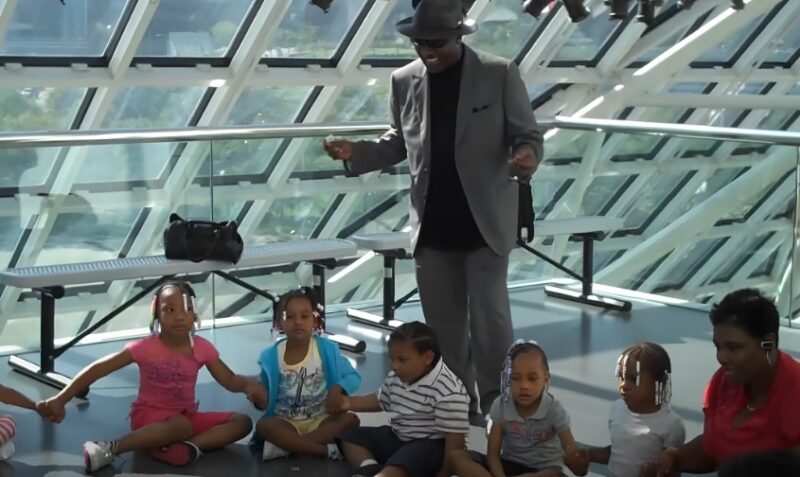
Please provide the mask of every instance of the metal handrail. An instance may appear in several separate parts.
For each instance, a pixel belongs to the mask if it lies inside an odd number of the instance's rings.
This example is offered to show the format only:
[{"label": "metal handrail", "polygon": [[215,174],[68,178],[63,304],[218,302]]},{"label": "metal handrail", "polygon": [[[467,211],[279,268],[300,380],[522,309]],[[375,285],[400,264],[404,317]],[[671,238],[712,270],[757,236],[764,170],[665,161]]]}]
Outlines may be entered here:
[{"label": "metal handrail", "polygon": [[[46,147],[174,142],[257,139],[275,139],[313,137],[324,137],[330,135],[375,135],[387,130],[388,124],[379,122],[354,122],[346,124],[330,124],[326,123],[267,126],[234,126],[155,129],[131,129],[6,133],[0,134],[0,148]],[[695,125],[585,118],[557,117],[539,121],[541,129],[557,129],[595,131],[643,135],[669,136],[792,146],[800,147],[800,132],[728,128]]]}]

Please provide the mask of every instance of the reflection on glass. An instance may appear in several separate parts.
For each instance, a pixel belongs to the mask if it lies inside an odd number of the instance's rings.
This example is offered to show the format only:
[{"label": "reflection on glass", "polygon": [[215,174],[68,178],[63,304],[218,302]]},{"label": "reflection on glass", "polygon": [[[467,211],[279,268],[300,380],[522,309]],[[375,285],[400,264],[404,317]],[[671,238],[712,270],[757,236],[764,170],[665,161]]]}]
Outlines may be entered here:
[{"label": "reflection on glass", "polygon": [[[614,153],[618,156],[634,155],[638,154],[645,155],[649,155],[657,144],[663,140],[662,137],[646,135],[625,135],[623,140],[616,148]],[[685,112],[685,108],[659,107],[646,107],[641,114],[628,116],[628,119],[647,122],[672,123],[676,123]]]},{"label": "reflection on glass", "polygon": [[579,215],[585,215],[589,216],[596,215],[601,215],[609,202],[618,194],[624,192],[624,188],[629,181],[630,176],[618,175],[620,176],[603,176],[595,177],[585,192],[582,201]]},{"label": "reflection on glass", "polygon": [[573,32],[555,56],[553,61],[592,61],[597,55],[615,28],[619,27],[620,23],[608,20],[608,8],[599,6],[593,9],[590,17],[574,25]]},{"label": "reflection on glass", "polygon": [[332,204],[336,196],[328,194],[288,198],[275,200],[272,204],[269,211],[256,229],[248,236],[243,238],[245,242],[258,243],[265,243],[278,241],[311,238],[325,213]]},{"label": "reflection on glass", "polygon": [[29,87],[18,89],[0,89],[0,128],[5,131],[59,130],[68,129],[73,121],[78,108],[86,90],[82,88]]},{"label": "reflection on glass", "polygon": [[351,86],[345,87],[337,98],[335,104],[325,118],[325,122],[377,121],[389,121],[389,82],[379,82],[372,86]]},{"label": "reflection on glass", "polygon": [[102,56],[111,37],[118,25],[126,0],[69,0],[62,4],[55,0],[23,0],[16,3],[13,17],[3,40],[0,54],[5,55],[36,56],[82,56],[97,57]]},{"label": "reflection on glass", "polygon": [[721,238],[702,240],[692,243],[678,261],[652,291],[656,293],[662,293],[672,291],[680,291],[683,286],[711,256],[718,247],[724,243],[725,239]]},{"label": "reflection on glass", "polygon": [[674,34],[669,38],[658,45],[650,48],[644,52],[633,61],[635,62],[650,62],[676,44],[683,38],[685,31],[681,30]]},{"label": "reflection on glass", "polygon": [[687,173],[662,173],[652,176],[649,180],[646,186],[640,189],[635,201],[631,202],[626,210],[624,210],[621,216],[625,218],[624,229],[638,229],[642,226],[655,215],[661,211],[661,206],[669,195],[674,192],[684,179]]},{"label": "reflection on glass", "polygon": [[788,63],[800,48],[800,17],[797,17],[785,31],[781,38],[777,39],[773,50],[767,57],[765,61],[769,62]]},{"label": "reflection on glass", "polygon": [[[311,87],[284,87],[280,88],[262,88],[245,90],[233,107],[226,121],[227,125],[281,125],[293,123],[311,90]],[[284,139],[265,139],[214,141],[213,146],[214,176],[231,176],[260,173],[264,171],[273,155]],[[201,169],[203,175],[207,175],[208,166],[206,163]]]},{"label": "reflection on glass", "polygon": [[194,0],[190,2],[183,0],[161,0],[137,51],[136,56],[177,57],[221,57],[225,55],[252,0]]},{"label": "reflection on glass", "polygon": [[293,1],[263,57],[272,58],[304,58],[327,59],[332,57],[350,27],[364,6],[365,0],[348,0],[346,1],[336,1],[331,4],[329,11],[325,13],[317,6],[305,1]]},{"label": "reflection on glass", "polygon": [[514,0],[495,0],[487,6],[487,10],[481,18],[478,31],[464,38],[465,43],[479,50],[494,54],[512,60],[520,51],[528,38],[532,35],[538,24],[539,20],[525,13],[521,7],[521,2]]},{"label": "reflection on glass", "polygon": [[395,3],[395,6],[374,38],[366,54],[365,58],[369,59],[382,58],[401,58],[416,59],[416,53],[409,39],[399,33],[396,29],[396,23],[403,19],[413,15],[413,10],[411,1],[402,0]]},{"label": "reflection on glass", "polygon": [[396,231],[405,221],[408,215],[408,198],[406,193],[398,191],[377,191],[359,194],[356,202],[343,230],[348,231],[343,236],[349,236],[355,234],[376,233]]},{"label": "reflection on glass", "polygon": [[102,122],[102,128],[165,128],[186,126],[200,99],[205,90],[200,87],[184,87],[174,88],[152,87],[128,87],[120,90],[114,99],[107,115]]},{"label": "reflection on glass", "polygon": [[706,62],[725,63],[732,60],[737,51],[743,46],[743,44],[753,32],[761,29],[760,26],[766,15],[762,14],[747,25],[733,32],[722,41],[696,58],[695,62]]}]

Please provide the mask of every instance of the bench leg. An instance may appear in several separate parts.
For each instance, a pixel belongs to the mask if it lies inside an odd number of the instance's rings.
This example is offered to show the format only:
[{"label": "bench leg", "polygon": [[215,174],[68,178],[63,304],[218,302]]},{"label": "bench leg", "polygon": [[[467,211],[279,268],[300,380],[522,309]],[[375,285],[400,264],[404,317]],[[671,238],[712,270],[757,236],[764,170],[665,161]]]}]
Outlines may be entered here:
[{"label": "bench leg", "polygon": [[[366,342],[344,335],[330,333],[325,329],[328,339],[335,342],[343,349],[350,352],[361,353],[365,351],[366,347]],[[321,304],[326,307],[325,294],[325,269],[323,265],[316,263],[312,263],[313,277],[313,286]],[[323,311],[323,320],[326,313],[327,312]]]},{"label": "bench leg", "polygon": [[[64,296],[64,288],[60,286],[39,289],[41,305],[40,340],[40,364],[38,365],[17,355],[10,355],[8,362],[10,367],[14,370],[39,381],[59,389],[63,389],[71,382],[71,378],[55,372],[56,351],[54,342],[55,338],[55,300]],[[87,389],[78,397],[86,397]]]},{"label": "bench leg", "polygon": [[629,301],[619,300],[612,298],[598,296],[593,294],[592,286],[593,282],[593,238],[583,235],[583,255],[582,259],[583,273],[581,279],[581,293],[565,288],[548,285],[545,286],[545,292],[548,296],[619,311],[630,311],[632,306]]},{"label": "bench leg", "polygon": [[377,327],[389,331],[393,331],[405,322],[394,319],[394,312],[396,308],[396,304],[394,300],[395,290],[395,263],[396,257],[384,254],[383,299],[382,307],[383,311],[383,316],[354,308],[348,308],[346,314],[351,320],[364,325]]}]

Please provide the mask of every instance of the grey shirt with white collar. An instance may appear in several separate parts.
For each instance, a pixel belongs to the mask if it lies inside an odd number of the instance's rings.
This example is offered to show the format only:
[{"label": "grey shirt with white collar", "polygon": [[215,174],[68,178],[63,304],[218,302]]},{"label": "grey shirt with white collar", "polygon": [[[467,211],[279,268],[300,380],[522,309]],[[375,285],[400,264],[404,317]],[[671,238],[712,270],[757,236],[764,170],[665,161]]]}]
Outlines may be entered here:
[{"label": "grey shirt with white collar", "polygon": [[570,423],[569,415],[560,403],[549,392],[545,391],[542,396],[540,404],[534,414],[526,418],[520,416],[512,399],[504,401],[503,396],[498,397],[493,403],[489,414],[490,426],[498,424],[502,425],[502,438],[501,457],[506,460],[526,467],[539,470],[550,467],[561,467],[563,463],[563,452],[560,439],[557,435],[563,431],[569,429]]}]

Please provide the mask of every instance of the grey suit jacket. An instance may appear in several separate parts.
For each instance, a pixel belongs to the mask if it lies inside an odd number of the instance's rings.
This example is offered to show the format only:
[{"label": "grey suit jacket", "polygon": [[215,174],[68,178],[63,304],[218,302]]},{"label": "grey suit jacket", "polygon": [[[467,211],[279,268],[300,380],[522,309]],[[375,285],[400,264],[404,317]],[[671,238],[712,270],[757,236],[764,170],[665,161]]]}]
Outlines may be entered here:
[{"label": "grey suit jacket", "polygon": [[[479,52],[465,46],[456,121],[455,152],[456,167],[470,208],[479,229],[488,245],[498,254],[507,255],[515,245],[517,227],[518,185],[509,178],[509,161],[515,149],[524,143],[532,146],[539,161],[543,155],[542,136],[537,127],[524,83],[514,62]],[[352,157],[345,164],[348,175],[357,175],[387,167],[408,158],[411,176],[410,221],[412,228],[412,251],[416,248],[423,217],[430,176],[431,158],[430,119],[427,71],[419,59],[391,73],[391,128],[377,140],[353,142]]]}]

